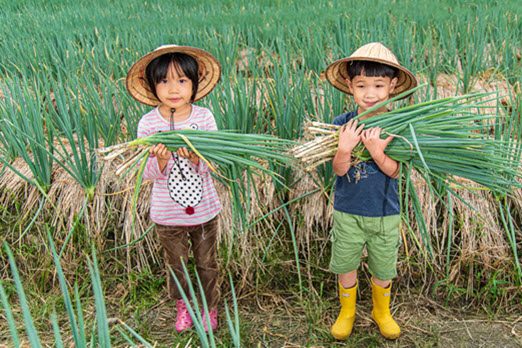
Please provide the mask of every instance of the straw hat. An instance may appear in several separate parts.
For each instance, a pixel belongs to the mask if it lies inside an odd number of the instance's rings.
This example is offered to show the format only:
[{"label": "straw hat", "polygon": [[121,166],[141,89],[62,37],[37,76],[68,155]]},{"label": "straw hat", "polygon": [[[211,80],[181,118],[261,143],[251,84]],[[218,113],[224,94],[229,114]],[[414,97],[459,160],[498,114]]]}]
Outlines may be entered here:
[{"label": "straw hat", "polygon": [[395,55],[386,47],[380,43],[376,42],[366,44],[358,49],[349,57],[338,60],[328,66],[326,70],[326,77],[331,84],[336,88],[348,94],[351,94],[346,81],[349,77],[348,72],[348,62],[353,61],[369,61],[376,62],[391,66],[399,70],[398,82],[391,96],[395,96],[415,87],[418,83],[412,72],[400,65]]},{"label": "straw hat", "polygon": [[131,96],[141,103],[156,107],[160,103],[149,88],[145,74],[146,68],[151,61],[160,56],[169,53],[183,53],[192,56],[198,62],[199,76],[199,83],[197,92],[195,98],[196,101],[206,96],[216,85],[220,79],[221,71],[221,67],[216,58],[206,51],[194,47],[173,45],[163,45],[143,57],[134,64],[130,69],[127,75],[126,82],[126,86]]}]

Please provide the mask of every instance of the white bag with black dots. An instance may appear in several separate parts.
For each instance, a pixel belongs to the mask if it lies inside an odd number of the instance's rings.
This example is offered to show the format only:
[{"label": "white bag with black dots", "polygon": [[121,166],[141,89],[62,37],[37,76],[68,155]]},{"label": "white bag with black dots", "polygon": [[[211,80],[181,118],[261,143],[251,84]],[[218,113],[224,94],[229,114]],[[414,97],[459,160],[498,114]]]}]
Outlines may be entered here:
[{"label": "white bag with black dots", "polygon": [[170,197],[176,202],[186,209],[185,210],[188,215],[194,214],[195,210],[194,208],[201,202],[203,193],[202,176],[197,173],[188,159],[180,157],[175,153],[173,153],[174,164],[169,174],[168,181],[168,186]]}]

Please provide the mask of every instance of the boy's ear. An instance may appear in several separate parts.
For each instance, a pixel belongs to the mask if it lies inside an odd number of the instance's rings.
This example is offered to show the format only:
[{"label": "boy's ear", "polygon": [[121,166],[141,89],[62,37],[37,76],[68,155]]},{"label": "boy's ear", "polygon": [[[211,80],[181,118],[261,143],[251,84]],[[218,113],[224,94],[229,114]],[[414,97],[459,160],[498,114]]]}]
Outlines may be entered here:
[{"label": "boy's ear", "polygon": [[394,90],[398,82],[398,78],[396,77],[392,79],[390,83],[390,92],[391,94]]},{"label": "boy's ear", "polygon": [[352,81],[348,78],[345,79],[345,80],[349,90],[351,94],[353,94]]}]

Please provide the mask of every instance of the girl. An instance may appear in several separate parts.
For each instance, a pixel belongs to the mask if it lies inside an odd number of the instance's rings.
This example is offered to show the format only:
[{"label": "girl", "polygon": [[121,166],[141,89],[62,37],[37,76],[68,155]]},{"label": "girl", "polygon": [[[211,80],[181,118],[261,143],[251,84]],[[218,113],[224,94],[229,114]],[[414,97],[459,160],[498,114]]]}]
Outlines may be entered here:
[{"label": "girl", "polygon": [[[188,294],[187,281],[184,275],[182,261],[187,264],[190,239],[198,274],[202,282],[210,316],[210,325],[214,331],[217,327],[217,305],[219,296],[218,275],[218,267],[216,259],[217,215],[222,208],[206,164],[186,148],[180,148],[175,152],[170,152],[162,143],[152,147],[144,173],[144,178],[154,181],[152,192],[150,217],[155,224],[166,258],[166,264],[174,271],[184,290]],[[126,82],[129,93],[139,102],[156,107],[141,118],[138,127],[138,138],[158,132],[188,128],[206,130],[217,130],[216,123],[210,110],[193,104],[208,94],[216,85],[220,77],[221,68],[217,60],[207,52],[193,47],[169,45],[158,48],[140,59],[129,71]],[[182,332],[192,327],[192,320],[185,304],[172,276],[168,271],[167,284],[170,297],[176,300],[177,313],[176,330]],[[202,314],[204,327],[208,330],[206,316]]]}]

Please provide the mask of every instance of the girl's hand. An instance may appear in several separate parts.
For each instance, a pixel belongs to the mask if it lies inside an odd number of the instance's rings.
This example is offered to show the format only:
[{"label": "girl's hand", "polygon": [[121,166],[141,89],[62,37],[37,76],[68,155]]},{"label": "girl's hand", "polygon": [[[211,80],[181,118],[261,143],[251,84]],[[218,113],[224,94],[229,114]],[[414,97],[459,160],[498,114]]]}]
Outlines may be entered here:
[{"label": "girl's hand", "polygon": [[157,159],[159,168],[162,173],[165,169],[171,156],[171,152],[168,150],[166,146],[160,143],[150,148],[150,154],[155,156]]},{"label": "girl's hand", "polygon": [[167,161],[170,159],[171,153],[167,148],[166,146],[160,143],[150,148],[150,154],[156,156],[158,160],[162,160]]},{"label": "girl's hand", "polygon": [[193,152],[184,147],[180,148],[179,147],[177,151],[176,151],[179,156],[182,157],[189,159],[194,165],[198,165],[199,163],[199,157]]},{"label": "girl's hand", "polygon": [[381,133],[382,129],[378,127],[374,127],[364,131],[361,136],[361,140],[370,153],[370,154],[374,159],[381,156],[388,145],[393,139],[393,136],[389,136],[385,139],[380,138]]},{"label": "girl's hand", "polygon": [[350,153],[361,140],[361,134],[365,124],[361,124],[358,128],[358,120],[351,119],[349,122],[342,126],[339,136],[338,152],[339,151],[347,153]]}]

